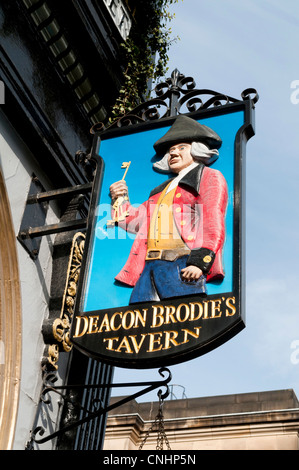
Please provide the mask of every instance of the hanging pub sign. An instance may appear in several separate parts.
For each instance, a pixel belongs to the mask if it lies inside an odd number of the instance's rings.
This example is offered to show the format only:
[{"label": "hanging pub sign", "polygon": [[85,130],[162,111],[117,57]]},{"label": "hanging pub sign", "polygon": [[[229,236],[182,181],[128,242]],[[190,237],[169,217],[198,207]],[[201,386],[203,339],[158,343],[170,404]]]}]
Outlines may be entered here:
[{"label": "hanging pub sign", "polygon": [[[88,222],[85,251],[81,271],[79,288],[71,332],[71,342],[84,353],[116,366],[130,368],[149,368],[180,363],[204,354],[224,343],[244,328],[244,261],[243,256],[244,234],[244,162],[246,141],[254,134],[252,116],[255,101],[244,92],[243,101],[215,95],[197,110],[183,114],[178,112],[190,93],[190,86],[180,102],[176,96],[175,116],[168,111],[166,118],[139,120],[128,126],[121,126],[94,133],[93,158],[98,161]],[[177,89],[182,90],[184,76],[173,74],[172,81],[168,83],[168,97],[176,79]],[[195,95],[200,90],[193,90],[193,104]]]}]

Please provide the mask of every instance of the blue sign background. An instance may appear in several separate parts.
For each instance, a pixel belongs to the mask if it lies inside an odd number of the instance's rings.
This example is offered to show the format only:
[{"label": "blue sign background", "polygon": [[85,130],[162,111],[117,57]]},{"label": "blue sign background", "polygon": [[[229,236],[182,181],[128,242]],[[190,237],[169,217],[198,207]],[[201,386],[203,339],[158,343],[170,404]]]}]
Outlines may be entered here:
[{"label": "blue sign background", "polygon": [[[102,188],[96,214],[95,229],[91,242],[91,256],[89,266],[87,266],[87,280],[82,302],[83,312],[119,307],[128,305],[132,289],[114,281],[115,277],[124,265],[129,255],[133,241],[134,236],[117,227],[107,228],[106,223],[111,219],[110,206],[109,188],[112,183],[122,178],[124,171],[121,167],[123,162],[131,161],[131,165],[125,179],[129,189],[130,203],[137,206],[147,200],[152,189],[165,181],[167,175],[159,173],[153,170],[152,165],[156,159],[153,144],[166,133],[169,127],[143,131],[101,141],[99,153],[104,162],[104,170]],[[207,283],[208,295],[226,293],[233,291],[233,219],[234,197],[234,145],[236,134],[244,123],[244,111],[238,111],[198,120],[199,122],[212,128],[221,138],[223,142],[218,160],[211,166],[221,171],[228,184],[229,199],[226,216],[226,238],[223,257],[225,272],[225,279],[220,283]]]}]

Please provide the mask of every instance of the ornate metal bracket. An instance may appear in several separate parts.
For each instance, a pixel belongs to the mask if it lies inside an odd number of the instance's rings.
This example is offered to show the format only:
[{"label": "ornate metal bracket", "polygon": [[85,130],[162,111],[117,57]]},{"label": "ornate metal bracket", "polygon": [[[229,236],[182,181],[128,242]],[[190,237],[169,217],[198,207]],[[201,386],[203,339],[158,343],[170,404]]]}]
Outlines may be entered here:
[{"label": "ornate metal bracket", "polygon": [[57,370],[58,366],[59,351],[70,352],[73,346],[69,338],[69,333],[74,310],[75,301],[83,254],[85,242],[85,233],[77,232],[74,237],[72,243],[67,270],[66,282],[62,300],[61,312],[59,317],[50,318],[44,321],[42,331],[45,344],[47,344],[42,361],[42,365],[46,367],[46,369],[53,369]]},{"label": "ornate metal bracket", "polygon": [[[160,83],[155,88],[156,97],[138,106],[133,110],[111,124],[108,128],[123,127],[130,125],[163,118],[175,116],[179,114],[189,113],[214,107],[217,107],[241,101],[230,96],[208,89],[197,89],[195,81],[192,77],[186,77],[176,69],[172,72],[171,77]],[[251,100],[253,108],[259,98],[257,91],[253,88],[248,88],[241,93],[242,100]],[[91,133],[99,132],[106,129],[103,123],[97,123],[91,128]]]},{"label": "ornate metal bracket", "polygon": [[172,378],[171,372],[166,368],[160,368],[158,372],[163,377],[167,374],[165,379],[157,381],[125,383],[119,384],[103,384],[81,385],[67,385],[55,386],[54,383],[56,382],[57,378],[55,373],[49,373],[44,376],[44,386],[42,390],[40,398],[43,403],[50,404],[50,399],[46,397],[49,393],[53,392],[59,395],[64,400],[70,401],[64,392],[78,388],[82,389],[101,388],[140,387],[145,387],[145,388],[112,404],[107,406],[106,408],[98,407],[98,403],[92,403],[90,409],[87,416],[62,428],[57,431],[52,433],[45,437],[37,438],[38,435],[43,436],[45,432],[44,428],[40,426],[36,427],[31,433],[31,438],[26,446],[26,450],[33,450],[33,444],[43,444],[75,428],[124,404],[158,388],[166,387],[164,394],[161,389],[158,392],[159,400],[165,400],[169,394],[169,389],[168,384]]}]

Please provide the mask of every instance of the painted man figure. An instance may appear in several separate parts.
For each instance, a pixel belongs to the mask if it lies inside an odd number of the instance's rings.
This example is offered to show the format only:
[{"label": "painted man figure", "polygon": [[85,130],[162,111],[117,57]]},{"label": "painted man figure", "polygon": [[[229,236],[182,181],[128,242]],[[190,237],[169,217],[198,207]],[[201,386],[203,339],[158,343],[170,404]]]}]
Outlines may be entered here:
[{"label": "painted man figure", "polygon": [[223,279],[222,251],[225,238],[225,215],[228,195],[226,182],[220,171],[208,168],[219,156],[218,150],[222,143],[220,137],[211,129],[186,116],[180,115],[167,133],[153,145],[157,155],[164,157],[154,165],[156,170],[177,175],[156,188],[151,193],[149,199],[138,208],[132,207],[128,199],[128,189],[124,181],[119,181],[111,185],[110,192],[112,203],[119,197],[125,196],[122,210],[127,211],[127,218],[118,224],[126,230],[137,233],[127,263],[116,277],[119,282],[134,287],[129,304],[150,301],[155,301],[173,297],[207,293],[206,282]]}]

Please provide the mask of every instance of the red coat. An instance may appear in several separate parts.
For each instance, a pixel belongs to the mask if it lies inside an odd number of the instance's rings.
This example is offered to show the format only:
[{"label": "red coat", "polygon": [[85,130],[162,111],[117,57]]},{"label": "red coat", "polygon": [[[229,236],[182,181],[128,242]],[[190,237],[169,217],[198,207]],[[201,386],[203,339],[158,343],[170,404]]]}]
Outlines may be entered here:
[{"label": "red coat", "polygon": [[[196,264],[203,268],[197,261],[205,257],[200,254],[211,254],[214,261],[209,264],[209,269],[207,273],[207,282],[218,279],[223,279],[224,275],[222,260],[222,251],[225,238],[225,215],[228,197],[227,184],[222,174],[217,170],[199,164],[181,179],[176,189],[173,202],[175,222],[183,240],[191,251],[189,264]],[[150,195],[149,199],[136,209],[127,202],[121,207],[129,213],[124,222],[119,222],[120,226],[126,230],[136,234],[127,262],[115,279],[131,286],[136,284],[144,268],[147,249],[147,236],[153,211],[161,193],[170,180],[167,181],[153,190]]]}]

